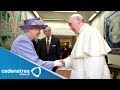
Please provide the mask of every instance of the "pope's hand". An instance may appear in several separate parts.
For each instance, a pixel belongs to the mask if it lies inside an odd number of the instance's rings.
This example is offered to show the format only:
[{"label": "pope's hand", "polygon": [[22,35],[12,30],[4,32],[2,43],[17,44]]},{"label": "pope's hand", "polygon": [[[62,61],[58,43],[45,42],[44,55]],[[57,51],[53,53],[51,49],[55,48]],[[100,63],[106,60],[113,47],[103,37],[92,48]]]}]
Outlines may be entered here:
[{"label": "pope's hand", "polygon": [[62,67],[63,66],[63,62],[62,64],[61,60],[55,60],[54,63],[54,67],[57,66]]}]

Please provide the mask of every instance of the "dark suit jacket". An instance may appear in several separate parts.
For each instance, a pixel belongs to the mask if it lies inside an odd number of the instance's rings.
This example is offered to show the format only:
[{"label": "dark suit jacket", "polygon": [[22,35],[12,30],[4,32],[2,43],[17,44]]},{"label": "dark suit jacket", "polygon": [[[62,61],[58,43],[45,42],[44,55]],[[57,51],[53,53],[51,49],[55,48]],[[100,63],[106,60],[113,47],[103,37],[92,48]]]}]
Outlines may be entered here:
[{"label": "dark suit jacket", "polygon": [[35,50],[37,51],[38,44],[37,44],[35,40],[32,40]]},{"label": "dark suit jacket", "polygon": [[39,58],[45,61],[54,61],[58,59],[60,59],[60,41],[57,37],[51,36],[51,41],[48,55],[47,52],[46,43],[46,39],[44,38],[40,40],[39,39],[37,52],[39,57]]}]

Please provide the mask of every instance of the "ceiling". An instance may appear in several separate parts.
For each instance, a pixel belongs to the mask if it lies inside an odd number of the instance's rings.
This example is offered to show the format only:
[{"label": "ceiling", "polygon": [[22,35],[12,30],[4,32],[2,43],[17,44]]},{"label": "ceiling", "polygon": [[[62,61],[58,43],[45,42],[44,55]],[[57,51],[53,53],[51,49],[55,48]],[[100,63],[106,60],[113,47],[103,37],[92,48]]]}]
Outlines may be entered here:
[{"label": "ceiling", "polygon": [[[76,13],[76,12],[60,12],[46,11],[37,11],[40,16],[43,20],[52,19],[58,19],[56,20],[60,19],[58,20],[65,20],[63,21],[67,20],[68,17],[75,13]],[[82,15],[85,20],[85,21],[89,21],[88,20],[92,15],[95,11],[77,11],[77,12],[78,13]]]},{"label": "ceiling", "polygon": [[[86,22],[87,22],[90,17],[96,12],[94,11],[84,11],[70,12],[60,12],[46,11],[37,11],[37,12],[42,20],[45,21],[53,21],[58,22],[63,21],[61,22],[66,22],[67,18],[73,14],[78,13],[82,15]],[[75,35],[72,31],[68,30],[66,30],[67,33],[63,33],[66,32],[63,30],[59,30],[56,32],[55,30],[54,35],[60,36],[61,36],[61,37],[62,38],[64,34],[64,39],[66,37],[70,37]],[[62,36],[61,35],[61,31],[62,32]]]}]

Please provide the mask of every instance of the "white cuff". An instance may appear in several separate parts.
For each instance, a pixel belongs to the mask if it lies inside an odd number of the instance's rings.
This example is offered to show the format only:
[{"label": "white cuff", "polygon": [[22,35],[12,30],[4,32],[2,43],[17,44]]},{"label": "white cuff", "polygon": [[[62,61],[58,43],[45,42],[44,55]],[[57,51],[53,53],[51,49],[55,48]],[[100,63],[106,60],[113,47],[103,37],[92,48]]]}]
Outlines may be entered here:
[{"label": "white cuff", "polygon": [[61,66],[59,67],[63,66],[62,62],[60,60],[56,60],[55,62],[54,60],[54,67],[57,66]]}]

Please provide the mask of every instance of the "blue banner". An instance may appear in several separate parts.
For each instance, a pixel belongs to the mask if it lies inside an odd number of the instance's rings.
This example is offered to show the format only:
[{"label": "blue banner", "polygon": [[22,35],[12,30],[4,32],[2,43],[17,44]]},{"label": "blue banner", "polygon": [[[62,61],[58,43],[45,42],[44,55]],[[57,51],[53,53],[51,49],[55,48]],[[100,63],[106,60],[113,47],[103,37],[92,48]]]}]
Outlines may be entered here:
[{"label": "blue banner", "polygon": [[61,79],[66,78],[62,76],[47,69],[41,66],[38,66],[34,64],[28,60],[21,57],[1,47],[0,48],[0,79]]}]

